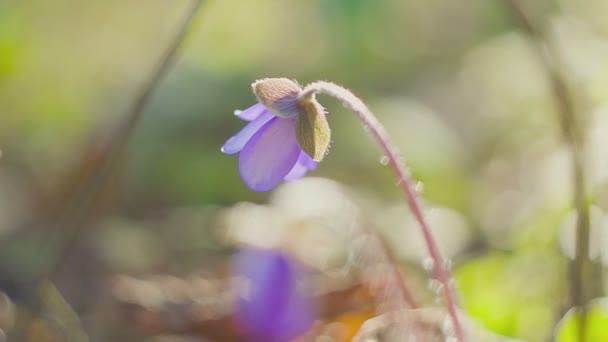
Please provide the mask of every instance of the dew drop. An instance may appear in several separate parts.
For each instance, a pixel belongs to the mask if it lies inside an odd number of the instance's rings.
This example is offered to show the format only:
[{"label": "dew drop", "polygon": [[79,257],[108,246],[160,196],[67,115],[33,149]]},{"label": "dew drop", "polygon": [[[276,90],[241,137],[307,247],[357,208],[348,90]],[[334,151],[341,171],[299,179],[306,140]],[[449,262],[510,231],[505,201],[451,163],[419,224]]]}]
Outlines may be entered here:
[{"label": "dew drop", "polygon": [[424,184],[422,182],[418,181],[416,184],[415,189],[417,193],[422,194],[424,191]]},{"label": "dew drop", "polygon": [[433,270],[434,265],[434,261],[432,258],[428,257],[422,260],[422,265],[425,270],[429,273],[431,273]]},{"label": "dew drop", "polygon": [[432,278],[428,280],[428,288],[435,293],[438,294],[442,291],[443,287],[443,284],[437,280]]},{"label": "dew drop", "polygon": [[390,160],[388,156],[384,155],[382,156],[381,156],[379,160],[380,164],[384,165],[385,166],[389,164]]},{"label": "dew drop", "polygon": [[242,110],[234,110],[234,115],[237,116],[243,112]]}]

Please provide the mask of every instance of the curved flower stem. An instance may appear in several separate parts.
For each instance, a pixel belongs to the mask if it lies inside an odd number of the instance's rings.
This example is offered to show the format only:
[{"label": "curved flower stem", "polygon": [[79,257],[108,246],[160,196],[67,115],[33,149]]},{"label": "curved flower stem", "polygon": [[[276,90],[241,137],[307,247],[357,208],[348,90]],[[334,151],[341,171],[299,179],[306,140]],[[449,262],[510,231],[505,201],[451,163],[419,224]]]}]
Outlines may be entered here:
[{"label": "curved flower stem", "polygon": [[455,334],[459,341],[465,341],[465,334],[458,316],[456,299],[451,283],[451,275],[444,262],[423,212],[423,207],[410,174],[403,161],[397,149],[392,143],[384,127],[377,118],[358,97],[348,90],[330,82],[319,81],[310,84],[303,89],[299,96],[301,100],[311,97],[318,93],[333,97],[341,101],[346,108],[355,113],[376,140],[388,158],[391,166],[399,178],[399,183],[414,215],[420,226],[429,254],[433,261],[433,275],[442,285],[447,306],[452,322]]}]

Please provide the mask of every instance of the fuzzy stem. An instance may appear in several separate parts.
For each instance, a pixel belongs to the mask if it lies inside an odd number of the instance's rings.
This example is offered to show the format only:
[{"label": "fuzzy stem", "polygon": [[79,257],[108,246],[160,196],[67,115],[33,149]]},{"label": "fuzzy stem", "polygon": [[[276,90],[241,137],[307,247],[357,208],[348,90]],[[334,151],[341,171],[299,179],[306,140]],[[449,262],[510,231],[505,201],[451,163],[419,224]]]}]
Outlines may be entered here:
[{"label": "fuzzy stem", "polygon": [[356,114],[378,143],[388,158],[391,166],[399,179],[399,183],[414,215],[420,226],[429,254],[433,261],[433,275],[442,285],[447,306],[452,322],[455,334],[459,341],[465,341],[465,334],[459,319],[455,295],[450,281],[451,275],[445,264],[423,212],[423,207],[410,174],[396,147],[392,143],[384,127],[377,118],[360,99],[347,89],[332,83],[320,81],[308,84],[299,95],[300,100],[313,96],[317,93],[327,95],[340,100],[347,109]]}]

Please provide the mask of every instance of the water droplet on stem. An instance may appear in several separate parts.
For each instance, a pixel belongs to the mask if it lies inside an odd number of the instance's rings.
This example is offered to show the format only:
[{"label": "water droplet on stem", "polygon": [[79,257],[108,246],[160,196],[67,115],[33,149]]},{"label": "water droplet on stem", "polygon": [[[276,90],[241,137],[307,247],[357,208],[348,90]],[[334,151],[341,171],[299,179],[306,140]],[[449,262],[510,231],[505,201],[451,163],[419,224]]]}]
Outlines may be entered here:
[{"label": "water droplet on stem", "polygon": [[428,288],[433,292],[436,294],[438,294],[441,292],[443,288],[443,284],[437,280],[432,278],[428,280]]},{"label": "water droplet on stem", "polygon": [[388,156],[384,155],[382,156],[381,156],[379,160],[380,164],[384,165],[385,166],[389,164],[390,160],[390,158]]},{"label": "water droplet on stem", "polygon": [[431,273],[433,270],[434,265],[434,261],[432,258],[428,257],[422,260],[422,265],[426,272]]}]

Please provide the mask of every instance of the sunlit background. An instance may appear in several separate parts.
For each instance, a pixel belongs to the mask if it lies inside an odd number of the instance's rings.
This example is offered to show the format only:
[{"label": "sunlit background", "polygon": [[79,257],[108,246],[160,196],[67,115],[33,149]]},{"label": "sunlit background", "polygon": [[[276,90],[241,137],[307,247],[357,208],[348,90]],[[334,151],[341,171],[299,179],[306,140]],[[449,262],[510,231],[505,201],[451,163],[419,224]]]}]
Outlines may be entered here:
[{"label": "sunlit background", "polygon": [[[324,79],[345,85],[364,100],[384,124],[411,168],[435,236],[452,270],[460,303],[477,330],[527,341],[576,340],[555,327],[569,309],[568,259],[574,255],[575,218],[570,153],[561,133],[556,104],[542,59],[503,1],[381,0],[248,1],[204,0],[174,66],[151,97],[125,151],[91,209],[79,218],[77,243],[63,246],[72,234],[65,219],[82,208],[71,202],[105,154],[108,140],[124,119],[173,38],[191,3],[186,0],[79,1],[75,0],[0,0],[0,328],[0,340],[15,335],[30,341],[236,341],[244,332],[235,316],[233,256],[245,247],[277,248],[307,269],[306,281],[312,289],[316,322],[299,341],[350,341],[366,320],[393,309],[407,309],[391,299],[395,290],[385,254],[373,238],[375,230],[384,236],[403,271],[403,279],[420,307],[442,309],[444,302],[427,271],[429,259],[420,232],[381,153],[354,116],[332,98],[318,98],[328,110],[332,134],[330,152],[315,172],[266,194],[248,189],[238,175],[238,157],[221,154],[220,146],[244,125],[232,113],[256,103],[249,84],[262,77],[289,77],[303,84]],[[606,266],[608,257],[608,4],[605,0],[520,1],[555,47],[586,136],[586,175],[592,223],[591,257]],[[592,312],[597,336],[607,336],[608,309],[599,299]],[[64,259],[49,281],[41,280],[61,254]],[[600,288],[604,273],[597,268],[594,278]]]}]

